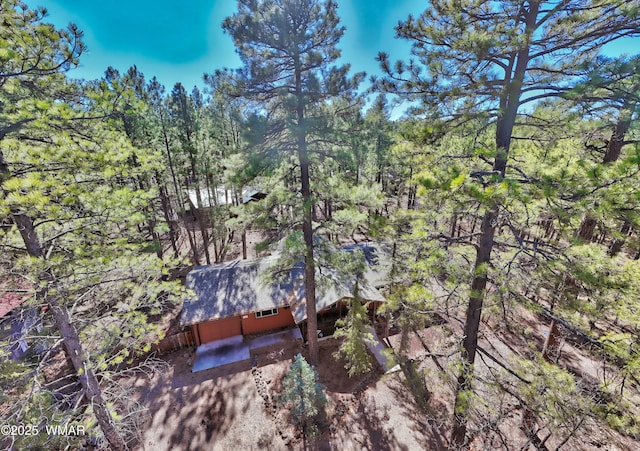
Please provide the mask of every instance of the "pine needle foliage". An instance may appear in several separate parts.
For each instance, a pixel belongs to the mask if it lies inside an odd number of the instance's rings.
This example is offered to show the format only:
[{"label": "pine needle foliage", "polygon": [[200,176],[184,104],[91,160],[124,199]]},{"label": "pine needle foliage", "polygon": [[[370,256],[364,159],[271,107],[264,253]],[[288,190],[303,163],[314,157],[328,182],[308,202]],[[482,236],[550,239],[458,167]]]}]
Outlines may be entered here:
[{"label": "pine needle foliage", "polygon": [[343,357],[347,359],[345,366],[350,377],[355,376],[369,372],[373,366],[372,357],[368,351],[367,346],[367,342],[373,342],[374,338],[371,332],[372,328],[368,314],[366,304],[363,304],[358,293],[357,283],[354,292],[354,297],[351,299],[349,312],[346,317],[339,319],[336,323],[337,328],[334,334],[334,338],[343,340],[338,350],[333,354],[336,359]]},{"label": "pine needle foliage", "polygon": [[278,404],[289,410],[291,419],[295,426],[300,429],[304,437],[313,439],[318,433],[318,421],[322,418],[327,401],[324,391],[324,387],[318,382],[318,376],[316,371],[301,354],[297,354],[291,364],[289,370],[282,381],[283,391],[278,398]]}]

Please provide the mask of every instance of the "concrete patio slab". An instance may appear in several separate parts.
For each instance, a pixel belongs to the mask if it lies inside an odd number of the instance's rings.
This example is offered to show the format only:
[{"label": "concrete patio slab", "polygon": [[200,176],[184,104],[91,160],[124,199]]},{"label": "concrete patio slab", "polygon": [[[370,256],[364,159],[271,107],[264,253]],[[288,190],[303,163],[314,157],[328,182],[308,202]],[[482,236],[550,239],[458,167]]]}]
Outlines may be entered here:
[{"label": "concrete patio slab", "polygon": [[229,364],[249,360],[251,351],[275,345],[288,346],[294,341],[303,338],[300,331],[297,327],[295,328],[247,339],[240,335],[207,343],[199,346],[196,350],[192,372],[196,372],[218,367]]},{"label": "concrete patio slab", "polygon": [[254,350],[275,345],[286,345],[291,343],[292,341],[301,339],[302,337],[300,330],[296,326],[296,328],[286,330],[266,335],[256,337],[249,340],[249,346],[250,350]]},{"label": "concrete patio slab", "polygon": [[250,358],[249,346],[244,341],[242,335],[236,336],[200,345],[196,350],[195,358],[192,372],[196,372],[246,360]]}]

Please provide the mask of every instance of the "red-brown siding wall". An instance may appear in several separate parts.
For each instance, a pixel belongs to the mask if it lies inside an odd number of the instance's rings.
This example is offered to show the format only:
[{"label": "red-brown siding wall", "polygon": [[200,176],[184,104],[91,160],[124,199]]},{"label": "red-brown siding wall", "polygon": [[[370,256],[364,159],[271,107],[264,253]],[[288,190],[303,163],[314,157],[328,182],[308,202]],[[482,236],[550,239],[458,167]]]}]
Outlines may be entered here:
[{"label": "red-brown siding wall", "polygon": [[197,330],[198,344],[202,344],[229,337],[242,334],[242,325],[240,317],[233,317],[231,318],[226,318],[213,321],[209,321],[197,324],[196,326]]},{"label": "red-brown siding wall", "polygon": [[256,318],[255,313],[251,313],[242,317],[242,330],[243,334],[251,334],[276,329],[283,327],[295,325],[295,322],[292,316],[290,308],[278,308],[278,314],[261,318]]},{"label": "red-brown siding wall", "polygon": [[278,308],[278,314],[257,319],[254,313],[237,317],[227,318],[200,323],[192,327],[196,340],[196,344],[199,345],[237,335],[246,334],[252,334],[295,325],[290,308]]}]

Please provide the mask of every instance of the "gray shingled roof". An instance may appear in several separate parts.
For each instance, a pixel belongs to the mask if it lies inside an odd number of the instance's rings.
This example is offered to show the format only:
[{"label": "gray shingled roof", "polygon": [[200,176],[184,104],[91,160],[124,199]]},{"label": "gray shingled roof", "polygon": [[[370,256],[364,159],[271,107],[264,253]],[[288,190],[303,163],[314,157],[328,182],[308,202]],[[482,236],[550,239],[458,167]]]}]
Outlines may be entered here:
[{"label": "gray shingled roof", "polygon": [[[283,281],[268,283],[265,276],[267,269],[277,261],[277,255],[263,258],[196,267],[187,275],[186,284],[191,293],[185,300],[180,321],[182,326],[192,325],[205,321],[237,316],[259,311],[290,306],[296,323],[306,320],[306,311],[304,279],[304,264],[299,264],[294,267]],[[376,288],[385,284],[389,269],[389,262],[379,247],[369,244],[358,244],[342,248],[351,251],[358,249],[363,252],[367,263],[364,279],[359,285],[360,298],[371,301],[385,301],[384,297]],[[322,275],[317,277],[316,302],[318,312],[343,299],[353,297],[354,281],[340,282],[331,272],[323,271]]]}]

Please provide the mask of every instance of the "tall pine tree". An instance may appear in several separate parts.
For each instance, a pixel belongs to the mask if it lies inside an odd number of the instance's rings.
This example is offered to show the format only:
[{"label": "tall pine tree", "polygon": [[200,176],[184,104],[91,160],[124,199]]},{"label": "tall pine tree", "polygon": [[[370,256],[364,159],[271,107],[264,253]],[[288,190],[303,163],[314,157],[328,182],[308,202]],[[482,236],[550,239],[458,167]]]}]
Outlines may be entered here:
[{"label": "tall pine tree", "polygon": [[428,9],[417,18],[412,17],[396,26],[397,36],[412,41],[412,53],[418,61],[392,65],[384,52],[378,57],[387,76],[377,84],[382,89],[420,102],[424,113],[435,125],[465,125],[471,118],[482,118],[495,124],[495,136],[490,160],[485,155],[483,161],[491,165],[468,175],[460,175],[459,183],[468,177],[476,182],[483,193],[483,210],[480,229],[477,239],[462,346],[462,364],[457,383],[452,444],[458,447],[466,444],[468,400],[472,391],[473,365],[475,360],[480,322],[496,236],[503,212],[500,188],[510,176],[509,160],[514,126],[524,107],[540,100],[562,96],[576,83],[577,70],[584,61],[593,58],[600,47],[621,37],[639,35],[638,1],[609,0],[601,1],[575,0],[554,1],[534,0],[464,0],[458,1],[432,0]]},{"label": "tall pine tree", "polygon": [[237,91],[239,95],[256,102],[255,115],[262,119],[263,139],[256,142],[256,146],[264,150],[263,158],[281,159],[294,154],[299,168],[302,215],[301,225],[304,241],[305,283],[309,353],[311,363],[316,364],[318,360],[315,269],[312,213],[315,201],[311,186],[313,154],[319,144],[308,139],[323,125],[322,118],[316,115],[321,105],[340,96],[350,97],[361,78],[360,74],[353,78],[348,78],[349,65],[336,67],[332,65],[340,55],[337,45],[344,32],[344,27],[340,27],[336,2],[313,0],[238,0],[238,12],[223,22],[223,28],[233,39],[244,66],[235,75]]}]

